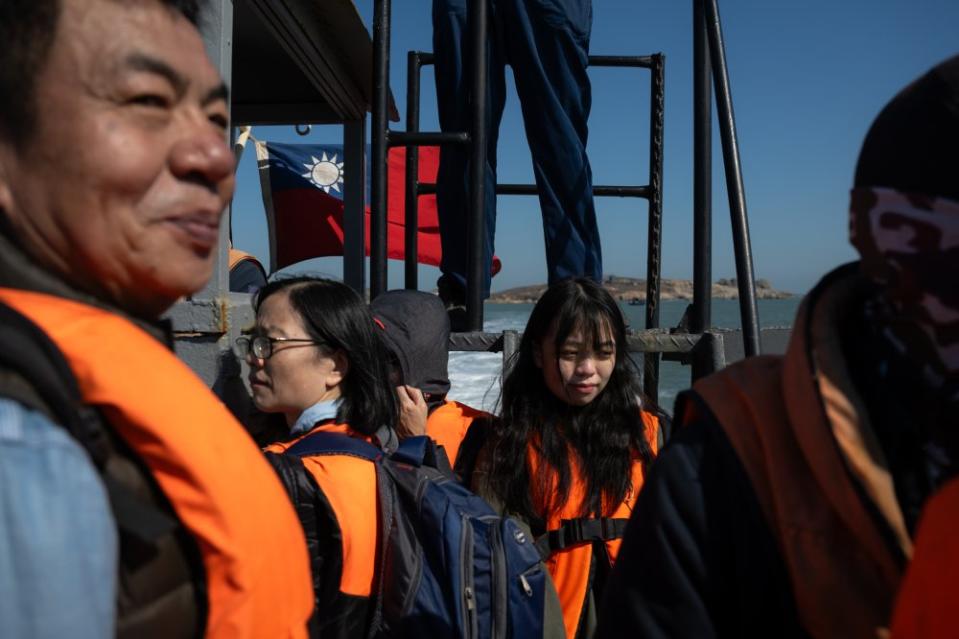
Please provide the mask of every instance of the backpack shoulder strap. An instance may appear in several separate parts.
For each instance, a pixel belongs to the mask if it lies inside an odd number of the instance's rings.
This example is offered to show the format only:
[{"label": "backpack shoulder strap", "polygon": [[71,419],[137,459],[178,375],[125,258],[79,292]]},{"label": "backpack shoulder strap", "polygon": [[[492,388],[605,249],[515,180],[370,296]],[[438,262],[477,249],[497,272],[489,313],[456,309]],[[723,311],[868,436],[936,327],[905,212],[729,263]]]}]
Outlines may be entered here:
[{"label": "backpack shoulder strap", "polygon": [[300,457],[322,455],[344,455],[358,457],[373,462],[380,460],[383,456],[383,451],[371,444],[362,440],[339,433],[321,432],[308,435],[286,450],[286,454]]},{"label": "backpack shoulder strap", "polygon": [[435,448],[429,438],[424,436],[406,438],[398,442],[394,450],[386,451],[366,441],[339,433],[318,432],[306,436],[285,451],[284,453],[300,457],[319,455],[345,455],[357,457],[375,462],[388,457],[396,461],[417,467],[425,465],[434,467],[438,465]]},{"label": "backpack shoulder strap", "polygon": [[455,475],[460,484],[470,488],[472,482],[472,478],[480,455],[490,438],[492,430],[491,417],[478,417],[472,421],[462,442],[459,447],[453,469]]},{"label": "backpack shoulder strap", "polygon": [[444,453],[441,456],[435,443],[429,436],[416,436],[402,439],[396,449],[392,454],[391,458],[402,463],[417,467],[425,466],[443,471],[448,476],[452,475],[452,471],[449,467],[449,463]]}]

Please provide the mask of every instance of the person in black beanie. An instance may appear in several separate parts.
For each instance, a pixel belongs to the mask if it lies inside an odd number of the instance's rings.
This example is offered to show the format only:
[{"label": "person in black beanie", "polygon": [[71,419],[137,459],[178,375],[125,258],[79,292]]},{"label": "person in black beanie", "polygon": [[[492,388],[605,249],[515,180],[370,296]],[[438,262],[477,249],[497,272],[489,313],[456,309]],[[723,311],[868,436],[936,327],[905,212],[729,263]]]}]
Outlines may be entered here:
[{"label": "person in black beanie", "polygon": [[876,637],[888,626],[896,592],[912,553],[914,530],[925,502],[955,473],[959,452],[959,326],[959,142],[959,57],[951,57],[906,87],[881,111],[864,140],[851,193],[850,239],[862,258],[827,274],[801,304],[786,355],[749,358],[700,381],[677,399],[675,436],[660,455],[641,493],[601,610],[598,636],[691,637],[738,636]]}]

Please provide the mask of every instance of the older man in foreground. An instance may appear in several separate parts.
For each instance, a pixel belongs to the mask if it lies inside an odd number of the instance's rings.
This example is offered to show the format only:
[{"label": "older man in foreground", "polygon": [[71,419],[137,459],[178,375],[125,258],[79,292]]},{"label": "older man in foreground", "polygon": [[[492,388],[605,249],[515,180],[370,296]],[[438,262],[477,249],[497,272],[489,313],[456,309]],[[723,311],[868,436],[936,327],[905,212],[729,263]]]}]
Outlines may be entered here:
[{"label": "older man in foreground", "polygon": [[[0,215],[0,300],[5,332],[44,357],[5,358],[0,370],[0,637],[193,637],[303,637],[312,602],[307,555],[299,523],[277,480],[239,424],[171,350],[168,329],[157,318],[179,298],[199,290],[211,274],[221,215],[233,191],[233,158],[225,142],[228,119],[227,90],[207,57],[197,28],[198,3],[185,0],[5,0],[0,5]],[[60,382],[32,374],[31,366],[41,359],[67,364]],[[78,397],[69,411],[55,398],[59,390]]]}]

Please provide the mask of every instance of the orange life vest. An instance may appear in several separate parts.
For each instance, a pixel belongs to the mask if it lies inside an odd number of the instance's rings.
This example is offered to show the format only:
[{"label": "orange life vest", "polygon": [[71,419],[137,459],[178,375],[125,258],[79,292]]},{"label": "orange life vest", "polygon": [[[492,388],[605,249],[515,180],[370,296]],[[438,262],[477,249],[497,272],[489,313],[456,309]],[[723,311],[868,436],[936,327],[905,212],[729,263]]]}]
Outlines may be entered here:
[{"label": "orange life vest", "polygon": [[117,433],[145,463],[200,550],[206,578],[208,606],[206,638],[306,638],[306,624],[313,606],[310,570],[302,531],[281,485],[245,431],[200,379],[161,343],[124,318],[101,309],[49,295],[0,288],[0,299],[36,323],[63,352],[78,382],[85,403],[98,408]]},{"label": "orange life vest", "polygon": [[[743,466],[787,567],[794,601],[804,629],[811,637],[874,637],[886,629],[897,589],[913,546],[897,500],[892,476],[869,422],[868,408],[849,375],[840,328],[859,280],[848,276],[814,292],[800,307],[785,356],[751,356],[699,381],[692,387],[719,424]],[[697,417],[691,412],[683,416],[679,406],[676,417],[686,424]]]},{"label": "orange life vest", "polygon": [[892,621],[892,639],[942,639],[955,637],[959,631],[957,620],[957,606],[959,595],[956,585],[956,576],[959,572],[959,542],[956,537],[959,526],[959,479],[954,479],[931,498],[924,508],[917,532],[913,557],[898,593]]},{"label": "orange life vest", "polygon": [[251,254],[238,249],[230,248],[228,253],[229,267],[231,269],[242,261],[249,261],[254,263],[263,271],[263,267],[257,258]]},{"label": "orange life vest", "polygon": [[[375,575],[375,563],[378,537],[376,472],[374,465],[365,459],[339,454],[302,457],[303,465],[315,479],[334,512],[341,531],[342,541],[342,573],[340,579],[340,592],[351,596],[367,597],[371,596]],[[371,438],[363,437],[344,424],[325,423],[290,441],[272,444],[263,449],[268,452],[283,453],[302,439],[316,432],[334,432],[362,438],[370,442]]]},{"label": "orange life vest", "polygon": [[[577,636],[580,622],[587,600],[593,554],[592,543],[585,542],[566,547],[551,554],[546,560],[546,566],[551,575],[561,604],[567,637],[571,639]],[[574,479],[571,483],[569,497],[563,506],[551,513],[546,523],[547,532],[561,529],[564,520],[581,519],[582,507],[586,494],[584,482],[577,480],[581,475],[575,456],[570,454],[571,475]],[[629,518],[644,480],[645,473],[642,462],[638,459],[633,462],[631,474],[631,487],[624,501],[617,506],[609,516],[607,520],[623,520]],[[647,440],[654,455],[657,451],[659,420],[652,414],[642,410],[641,415],[645,428]],[[616,538],[604,542],[611,562],[615,562],[622,539]],[[540,460],[531,447],[530,452],[530,474],[535,477]]]},{"label": "orange life vest", "polygon": [[450,464],[455,464],[459,448],[465,437],[468,430],[474,419],[479,418],[489,417],[489,414],[455,401],[448,401],[429,415],[426,426],[426,434],[430,437],[439,445],[443,446]]}]

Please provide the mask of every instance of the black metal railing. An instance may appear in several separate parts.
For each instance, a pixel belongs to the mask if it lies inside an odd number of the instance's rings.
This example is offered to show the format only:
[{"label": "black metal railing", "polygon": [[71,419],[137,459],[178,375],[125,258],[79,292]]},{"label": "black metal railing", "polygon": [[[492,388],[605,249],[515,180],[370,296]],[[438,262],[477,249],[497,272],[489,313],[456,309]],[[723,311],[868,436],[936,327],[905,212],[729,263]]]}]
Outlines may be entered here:
[{"label": "black metal railing", "polygon": [[711,284],[711,120],[709,97],[711,79],[714,84],[731,220],[744,347],[747,356],[758,355],[760,351],[759,324],[745,194],[723,39],[717,0],[693,0],[694,64],[694,300],[690,325],[696,333],[709,327],[708,301]]},{"label": "black metal railing", "polygon": [[[482,259],[484,244],[483,204],[485,192],[483,173],[486,157],[486,100],[473,101],[470,132],[419,133],[416,127],[405,132],[391,132],[388,127],[388,89],[391,0],[374,0],[374,80],[371,183],[370,296],[376,297],[387,289],[387,152],[389,146],[405,146],[409,148],[429,144],[469,144],[471,151],[470,190],[468,222],[467,323],[470,328],[482,327]],[[469,10],[472,95],[486,95],[487,72],[485,63],[488,6],[486,2],[469,2]],[[407,112],[407,118],[417,115],[418,106]],[[407,233],[415,233],[416,226],[407,225]],[[412,171],[417,168],[414,161]]]},{"label": "black metal railing", "polygon": [[[643,198],[649,201],[647,244],[647,287],[645,329],[659,328],[659,312],[661,267],[663,138],[664,128],[664,86],[665,60],[662,54],[645,56],[589,56],[589,66],[649,69],[651,105],[650,114],[650,130],[649,183],[645,185],[593,185],[593,197],[622,197]],[[389,146],[408,146],[405,180],[405,287],[414,290],[419,288],[417,262],[418,197],[437,192],[435,183],[420,183],[418,179],[418,145],[431,143],[437,134],[419,132],[421,70],[434,63],[433,53],[412,51],[407,56],[407,131],[404,135],[389,131],[387,142]],[[654,353],[644,359],[644,377],[647,381],[646,391],[651,397],[657,394],[659,359]],[[496,195],[538,195],[536,184],[496,184]],[[469,138],[468,134],[448,133],[447,137],[458,136],[455,142],[466,142]],[[469,326],[473,330],[481,330],[481,324]],[[478,319],[482,323],[482,312]]]}]

